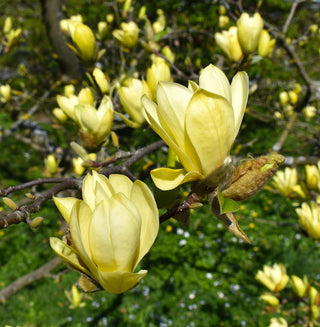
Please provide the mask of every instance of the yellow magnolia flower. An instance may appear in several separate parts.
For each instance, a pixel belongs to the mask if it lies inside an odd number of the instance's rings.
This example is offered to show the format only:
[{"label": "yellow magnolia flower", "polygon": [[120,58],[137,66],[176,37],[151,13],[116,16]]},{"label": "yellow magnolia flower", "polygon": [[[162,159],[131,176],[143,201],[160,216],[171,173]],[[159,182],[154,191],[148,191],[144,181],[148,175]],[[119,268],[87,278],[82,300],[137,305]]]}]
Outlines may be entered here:
[{"label": "yellow magnolia flower", "polygon": [[319,205],[315,202],[311,202],[310,206],[305,202],[303,202],[301,208],[296,208],[296,213],[298,214],[300,223],[310,237],[316,240],[320,239],[320,209]]},{"label": "yellow magnolia flower", "polygon": [[297,276],[296,275],[292,275],[291,278],[291,284],[295,294],[299,296],[299,297],[303,297],[306,293],[309,284],[308,283],[308,281],[307,276],[304,276],[303,280]]},{"label": "yellow magnolia flower", "polygon": [[92,31],[87,25],[77,22],[70,22],[68,26],[70,35],[73,42],[75,48],[71,47],[71,48],[77,55],[80,58],[87,63],[93,62],[96,57],[96,46],[94,33]]},{"label": "yellow magnolia flower", "polygon": [[94,69],[92,74],[96,82],[99,87],[99,88],[103,94],[105,94],[109,92],[110,86],[108,81],[104,73],[100,69],[96,67]]},{"label": "yellow magnolia flower", "polygon": [[79,292],[78,288],[74,285],[73,284],[71,291],[69,291],[65,290],[65,295],[70,303],[69,309],[81,308],[83,307],[87,304],[84,302],[82,302],[83,296],[83,294]]},{"label": "yellow magnolia flower", "polygon": [[260,296],[260,298],[268,304],[273,307],[277,307],[279,304],[279,299],[275,296],[273,294],[265,293]]},{"label": "yellow magnolia flower", "polygon": [[306,178],[305,178],[308,189],[312,190],[316,189],[320,190],[320,162],[319,160],[318,167],[314,165],[306,165],[305,168],[305,172]]},{"label": "yellow magnolia flower", "polygon": [[267,57],[272,51],[274,47],[276,40],[277,39],[271,39],[269,32],[267,30],[263,29],[261,33],[258,45],[258,55],[262,56],[263,57]]},{"label": "yellow magnolia flower", "polygon": [[271,322],[269,326],[267,327],[288,327],[288,323],[287,322],[284,318],[280,317],[281,318],[271,318],[270,322]]},{"label": "yellow magnolia flower", "polygon": [[257,48],[263,27],[263,22],[261,17],[259,13],[255,13],[251,18],[248,13],[242,13],[237,22],[238,32],[237,30],[239,42],[241,46],[243,52],[247,54],[253,53]]},{"label": "yellow magnolia flower", "polygon": [[112,127],[113,119],[113,105],[111,100],[108,96],[104,96],[97,110],[93,105],[85,104],[80,104],[75,106],[75,111],[76,121],[80,127],[81,138],[84,143],[84,145],[87,149],[92,150],[101,144],[110,133]]},{"label": "yellow magnolia flower", "polygon": [[255,277],[255,279],[265,286],[271,291],[275,293],[280,291],[285,288],[289,280],[289,276],[286,274],[286,270],[283,264],[273,264],[273,266],[269,266],[265,265],[263,267],[263,271],[261,270],[258,271]]},{"label": "yellow magnolia flower", "polygon": [[59,160],[58,162],[54,155],[51,154],[47,156],[44,161],[45,163],[45,167],[48,173],[53,176],[54,175],[58,172]]},{"label": "yellow magnolia flower", "polygon": [[237,32],[237,27],[233,26],[234,27],[230,27],[228,31],[225,30],[220,33],[215,33],[215,40],[217,44],[230,60],[234,61],[238,61],[243,57],[243,53],[238,39]]},{"label": "yellow magnolia flower", "polygon": [[94,100],[93,95],[89,88],[84,88],[79,92],[78,96],[77,96],[72,93],[72,89],[66,89],[65,87],[65,95],[67,92],[67,96],[57,95],[56,99],[59,106],[64,113],[70,118],[74,121],[77,122],[77,118],[75,112],[75,106],[79,104],[85,104],[92,105],[94,104]]},{"label": "yellow magnolia flower", "polygon": [[167,82],[160,82],[157,89],[156,104],[144,95],[142,101],[145,108],[145,116],[150,125],[175,153],[184,167],[181,169],[159,168],[152,171],[151,175],[155,184],[159,189],[166,190],[172,189],[183,183],[202,179],[212,173],[218,168],[222,166],[238,133],[246,106],[249,87],[248,75],[244,72],[237,73],[230,84],[225,74],[217,67],[209,65],[200,72],[199,85],[190,81],[190,89],[179,84]]},{"label": "yellow magnolia flower", "polygon": [[1,85],[0,88],[1,99],[3,102],[7,102],[10,101],[11,97],[11,88],[9,84],[4,84],[6,85]]},{"label": "yellow magnolia flower", "polygon": [[298,182],[298,178],[297,169],[293,168],[286,167],[284,171],[278,171],[273,178],[271,185],[276,189],[283,195],[287,197],[289,197],[293,195],[294,189]]},{"label": "yellow magnolia flower", "polygon": [[155,99],[158,82],[163,81],[170,81],[171,77],[171,74],[170,69],[167,63],[163,58],[159,57],[155,57],[154,59],[153,57],[153,64],[148,68],[146,81],[151,91],[152,95],[152,99]]},{"label": "yellow magnolia flower", "polygon": [[159,226],[158,212],[154,198],[151,192],[143,182],[139,181],[131,182],[125,175],[111,175],[109,179],[93,170],[92,175],[88,174],[84,179],[82,189],[83,201],[71,197],[67,198],[54,198],[55,203],[69,226],[71,240],[69,244],[55,237],[50,238],[50,244],[53,250],[69,264],[109,292],[117,294],[122,293],[136,286],[147,273],[146,269],[134,272],[138,264],[149,250],[154,242],[158,232]]},{"label": "yellow magnolia flower", "polygon": [[303,114],[305,118],[310,119],[311,119],[316,115],[317,111],[316,107],[314,106],[309,105],[305,107],[304,107],[302,111]]},{"label": "yellow magnolia flower", "polygon": [[135,22],[131,21],[132,22],[126,23],[124,22],[119,25],[121,29],[117,29],[112,32],[113,36],[126,48],[130,49],[134,47],[136,45],[138,38],[139,32],[139,28]]},{"label": "yellow magnolia flower", "polygon": [[141,101],[141,97],[145,94],[150,98],[152,97],[150,88],[146,82],[135,78],[128,78],[124,80],[121,86],[118,90],[120,101],[126,112],[128,113],[132,120],[140,126],[146,121],[143,114],[143,106]]}]

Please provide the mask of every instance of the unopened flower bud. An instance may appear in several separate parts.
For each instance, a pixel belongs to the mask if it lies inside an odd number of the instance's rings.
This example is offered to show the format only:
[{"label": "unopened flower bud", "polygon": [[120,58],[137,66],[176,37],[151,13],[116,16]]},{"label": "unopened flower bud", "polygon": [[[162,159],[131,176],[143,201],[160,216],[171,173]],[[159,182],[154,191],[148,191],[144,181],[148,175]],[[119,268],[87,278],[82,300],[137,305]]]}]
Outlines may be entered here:
[{"label": "unopened flower bud", "polygon": [[291,105],[292,104],[296,104],[298,100],[298,96],[296,92],[292,91],[289,91],[288,93]]},{"label": "unopened flower bud", "polygon": [[3,201],[10,209],[15,210],[18,208],[17,204],[11,199],[7,197],[5,197],[4,196]]},{"label": "unopened flower bud", "polygon": [[289,96],[287,92],[286,91],[282,91],[279,95],[279,98],[281,106],[283,107],[287,104],[289,100]]},{"label": "unopened flower bud", "polygon": [[275,173],[277,169],[279,164],[283,163],[285,158],[281,155],[277,153],[271,153],[271,154],[264,156],[259,157],[255,159],[247,161],[236,168],[233,174],[232,179],[230,184],[222,193],[224,197],[239,201],[246,199],[254,194],[264,186],[267,182]]},{"label": "unopened flower bud", "polygon": [[90,160],[89,156],[87,152],[82,146],[75,142],[71,142],[70,145],[71,147],[83,160],[84,161]]},{"label": "unopened flower bud", "polygon": [[38,217],[34,218],[29,224],[29,227],[33,230],[37,229],[39,227],[43,224],[44,218],[42,217]]},{"label": "unopened flower bud", "polygon": [[96,67],[93,71],[93,76],[102,93],[104,94],[108,93],[109,89],[110,88],[109,83],[105,75],[100,69]]},{"label": "unopened flower bud", "polygon": [[11,31],[12,27],[12,19],[9,15],[9,17],[7,17],[4,23],[3,28],[3,33],[6,34],[7,34]]},{"label": "unopened flower bud", "polygon": [[263,22],[261,17],[259,13],[255,13],[251,18],[248,13],[242,13],[237,22],[238,32],[238,36],[239,42],[244,53],[249,54],[254,52],[257,48],[261,33],[263,26]]},{"label": "unopened flower bud", "polygon": [[295,294],[299,296],[299,297],[303,297],[306,293],[308,286],[308,281],[307,276],[304,276],[303,280],[297,276],[293,275],[291,277],[291,284],[293,288]]},{"label": "unopened flower bud", "polygon": [[77,54],[80,59],[87,63],[90,63],[94,61],[96,56],[96,50],[95,37],[91,29],[87,25],[80,23],[74,23],[74,27],[69,29],[71,37],[75,47],[75,49],[71,48]]},{"label": "unopened flower bud", "polygon": [[97,26],[98,28],[98,34],[99,40],[104,40],[106,38],[108,31],[108,27],[107,22],[101,21],[100,21]]}]

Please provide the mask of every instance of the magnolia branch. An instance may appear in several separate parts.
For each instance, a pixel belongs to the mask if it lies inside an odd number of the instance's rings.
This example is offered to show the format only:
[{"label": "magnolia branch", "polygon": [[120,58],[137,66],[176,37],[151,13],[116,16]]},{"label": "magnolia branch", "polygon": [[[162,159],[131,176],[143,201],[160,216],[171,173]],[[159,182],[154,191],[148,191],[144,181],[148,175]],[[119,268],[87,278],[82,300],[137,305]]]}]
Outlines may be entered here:
[{"label": "magnolia branch", "polygon": [[[22,222],[27,222],[31,213],[35,213],[39,211],[44,203],[60,192],[69,189],[81,189],[82,182],[82,178],[43,178],[16,186],[12,186],[4,190],[0,190],[0,195],[5,196],[15,191],[25,189],[36,185],[48,183],[56,183],[57,185],[39,195],[32,204],[20,207],[13,212],[1,218],[0,219],[0,229],[4,229],[13,224],[18,224]],[[154,151],[160,147],[165,145],[164,141],[160,140],[143,148],[139,149],[132,153],[130,158],[117,166],[105,168],[99,172],[106,176],[115,173],[121,173],[125,174],[132,179],[136,179],[129,170],[129,169],[133,164],[144,156]]]},{"label": "magnolia branch", "polygon": [[81,184],[80,180],[74,179],[76,180],[58,184],[53,187],[37,197],[35,201],[30,205],[24,206],[19,208],[13,212],[0,219],[0,229],[4,229],[13,224],[18,224],[22,222],[26,222],[30,218],[30,214],[38,212],[43,204],[45,202],[61,191],[72,188],[79,188]]},{"label": "magnolia branch", "polygon": [[49,275],[50,272],[60,265],[63,261],[60,257],[56,257],[41,267],[35,270],[30,273],[20,277],[12,283],[0,291],[0,302],[3,303],[11,296],[18,292],[21,289],[25,287],[33,282]]}]

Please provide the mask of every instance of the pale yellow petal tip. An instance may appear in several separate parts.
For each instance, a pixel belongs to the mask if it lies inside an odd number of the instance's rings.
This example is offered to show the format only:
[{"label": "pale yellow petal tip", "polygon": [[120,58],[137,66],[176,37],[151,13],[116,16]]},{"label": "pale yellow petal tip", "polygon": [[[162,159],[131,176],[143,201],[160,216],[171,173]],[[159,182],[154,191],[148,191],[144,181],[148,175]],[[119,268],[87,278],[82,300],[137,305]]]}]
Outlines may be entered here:
[{"label": "pale yellow petal tip", "polygon": [[103,272],[99,271],[99,278],[98,280],[102,287],[108,292],[114,294],[120,294],[125,292],[133,288],[139,284],[142,279],[147,275],[148,271],[146,270],[141,270],[136,273],[132,273],[123,271],[113,272]]}]

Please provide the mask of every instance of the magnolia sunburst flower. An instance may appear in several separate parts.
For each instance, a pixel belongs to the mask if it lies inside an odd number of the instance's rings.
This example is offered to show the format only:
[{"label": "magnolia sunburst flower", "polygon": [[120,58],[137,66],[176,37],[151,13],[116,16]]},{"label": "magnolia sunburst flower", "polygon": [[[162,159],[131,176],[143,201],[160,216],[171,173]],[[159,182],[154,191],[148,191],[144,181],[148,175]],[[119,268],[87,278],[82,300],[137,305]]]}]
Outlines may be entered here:
[{"label": "magnolia sunburst flower", "polygon": [[176,83],[166,82],[159,82],[156,97],[157,104],[145,96],[141,99],[145,109],[145,118],[151,126],[175,153],[184,167],[179,169],[163,168],[154,169],[151,173],[152,178],[157,187],[163,190],[170,190],[183,183],[204,179],[224,164],[224,162],[228,156],[232,145],[238,133],[246,107],[249,88],[248,75],[244,72],[238,72],[233,79],[231,85],[222,70],[211,64],[201,71],[198,85],[194,82],[189,82],[189,88]]},{"label": "magnolia sunburst flower", "polygon": [[83,201],[72,197],[62,198],[54,198],[55,204],[70,227],[70,236],[65,242],[55,237],[50,238],[50,245],[54,251],[75,269],[82,273],[87,283],[78,283],[86,291],[90,291],[94,284],[99,289],[104,289],[109,292],[117,294],[122,293],[136,286],[147,273],[147,269],[135,272],[137,265],[150,249],[158,233],[159,223],[158,212],[153,194],[145,184],[138,180],[133,182],[123,175],[112,175],[108,178],[94,171],[84,178],[82,189]]}]

